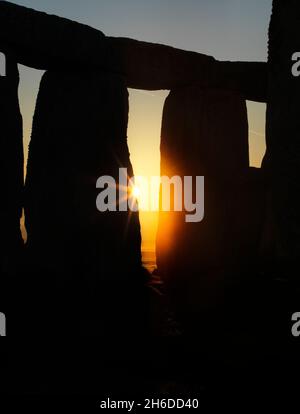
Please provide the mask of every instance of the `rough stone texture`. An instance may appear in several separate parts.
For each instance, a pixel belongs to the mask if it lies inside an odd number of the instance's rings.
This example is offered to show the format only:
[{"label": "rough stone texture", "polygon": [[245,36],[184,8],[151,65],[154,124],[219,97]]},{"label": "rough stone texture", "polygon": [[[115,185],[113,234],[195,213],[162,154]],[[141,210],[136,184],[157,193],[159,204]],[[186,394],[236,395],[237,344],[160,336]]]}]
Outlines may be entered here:
[{"label": "rough stone texture", "polygon": [[9,52],[16,57],[17,62],[39,69],[61,68],[64,66],[73,68],[84,67],[89,63],[92,65],[102,65],[105,60],[105,51],[104,36],[101,32],[86,25],[80,24],[67,19],[51,15],[4,1],[0,1],[0,49]]},{"label": "rough stone texture", "polygon": [[206,87],[211,81],[212,73],[215,61],[213,57],[194,52],[186,51],[163,45],[123,38],[115,38],[111,37],[106,40],[108,44],[108,65],[111,70],[124,74],[129,87],[140,89],[170,89],[176,86],[182,86],[197,82]]},{"label": "rough stone texture", "polygon": [[7,58],[6,67],[7,65],[6,76],[0,76],[0,149],[0,182],[1,194],[0,217],[1,224],[0,253],[1,278],[9,273],[13,273],[18,269],[20,251],[23,244],[20,229],[20,220],[22,213],[23,175],[24,170],[23,161],[22,120],[19,107],[18,94],[19,75],[17,65],[13,60]]},{"label": "rough stone texture", "polygon": [[245,99],[252,101],[267,102],[268,71],[268,65],[263,62],[217,62],[216,65],[215,76],[212,87],[218,87],[222,90],[223,89],[230,90],[240,95]]},{"label": "rough stone texture", "polygon": [[[287,266],[291,266],[293,262],[298,262],[300,255],[300,182],[299,174],[300,156],[300,144],[299,135],[300,123],[299,110],[300,78],[292,76],[292,53],[300,51],[299,25],[300,17],[300,6],[298,1],[287,0],[289,1],[273,1],[273,10],[269,32],[269,62],[270,72],[267,115],[267,154],[265,158],[264,166],[270,178],[271,188],[271,214],[274,218],[274,228],[275,242],[273,248],[276,258]],[[289,273],[289,277],[296,276],[294,269]]]},{"label": "rough stone texture", "polygon": [[205,87],[227,89],[235,91],[250,100],[265,102],[267,91],[267,64],[262,62],[217,62],[213,57],[194,52],[185,51],[167,46],[123,38],[114,38],[110,37],[106,40],[108,44],[108,60],[110,69],[117,72],[121,72],[125,77],[129,87],[140,89],[170,89],[195,84],[199,87]]},{"label": "rough stone texture", "polygon": [[[120,167],[127,168],[129,176],[133,175],[127,144],[128,94],[121,77],[88,72],[82,73],[47,72],[42,79],[35,112],[27,173],[25,214],[28,234],[28,252],[30,260],[30,268],[37,276],[34,282],[41,301],[51,292],[55,298],[60,298],[62,307],[68,307],[61,312],[82,312],[87,321],[82,324],[86,333],[99,329],[99,324],[93,327],[93,318],[97,319],[102,310],[108,319],[114,315],[121,320],[129,309],[144,299],[140,290],[144,281],[141,273],[140,232],[138,213],[124,212],[110,212],[100,213],[96,208],[96,198],[100,191],[95,185],[99,176],[108,175],[118,179]],[[135,294],[139,290],[140,298]],[[69,315],[72,321],[75,315]]]},{"label": "rough stone texture", "polygon": [[13,4],[8,2],[0,1],[0,48],[13,54],[18,62],[38,69],[77,68],[81,69],[90,67],[123,75],[128,87],[142,89],[171,89],[176,87],[194,84],[205,87],[217,87],[235,90],[248,99],[260,101],[266,101],[266,91],[267,65],[263,63],[251,62],[218,62],[213,57],[194,52],[186,51],[163,45],[144,42],[123,38],[105,38],[102,32],[85,25]]},{"label": "rough stone texture", "polygon": [[213,305],[218,294],[222,292],[223,280],[228,273],[235,274],[243,273],[245,278],[247,272],[257,259],[262,222],[264,199],[264,191],[259,170],[249,169],[248,130],[246,103],[241,97],[231,92],[190,87],[171,91],[166,101],[163,114],[161,145],[161,174],[171,176],[205,176],[205,217],[201,223],[185,223],[185,212],[160,212],[160,216],[157,240],[157,254],[158,270],[162,277],[178,291],[180,296],[200,306]]}]

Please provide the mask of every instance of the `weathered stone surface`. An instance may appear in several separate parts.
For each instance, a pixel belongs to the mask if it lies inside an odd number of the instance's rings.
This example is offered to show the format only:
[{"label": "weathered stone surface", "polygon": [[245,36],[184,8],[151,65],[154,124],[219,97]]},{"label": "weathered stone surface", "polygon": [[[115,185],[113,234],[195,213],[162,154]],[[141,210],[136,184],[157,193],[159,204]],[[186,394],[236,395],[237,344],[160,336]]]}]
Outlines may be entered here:
[{"label": "weathered stone surface", "polygon": [[17,320],[13,317],[19,310],[19,293],[21,289],[19,281],[22,280],[23,264],[23,242],[20,227],[20,222],[22,211],[24,176],[22,130],[22,119],[19,108],[18,95],[19,74],[16,62],[8,57],[6,63],[6,76],[0,76],[0,184],[1,192],[0,215],[0,226],[1,230],[0,237],[0,312],[4,312],[9,322],[10,329],[7,330],[11,333],[17,325]]},{"label": "weathered stone surface", "polygon": [[263,62],[217,62],[216,65],[215,77],[213,86],[233,91],[240,95],[245,99],[252,101],[267,102],[268,72],[268,65]]},{"label": "weathered stone surface", "polygon": [[[264,165],[270,177],[271,187],[271,213],[274,217],[275,227],[274,231],[275,237],[274,252],[278,259],[287,265],[299,260],[300,254],[300,181],[299,175],[300,159],[300,142],[299,137],[300,121],[299,112],[300,78],[292,76],[292,55],[300,50],[299,26],[300,14],[300,7],[299,2],[290,0],[283,2],[273,0],[273,11],[269,32],[269,59],[270,75],[268,95],[267,120],[267,153]],[[291,278],[294,270],[289,273]]]},{"label": "weathered stone surface", "polygon": [[235,90],[247,99],[262,101],[266,101],[266,85],[267,65],[263,63],[249,62],[218,62],[213,57],[194,52],[186,51],[163,45],[144,42],[123,38],[107,38],[99,31],[88,26],[6,2],[0,0],[0,48],[14,54],[18,62],[38,69],[71,68],[86,68],[91,67],[123,75],[128,87],[151,90],[168,89],[189,85],[196,83],[200,86]]},{"label": "weathered stone surface", "polygon": [[123,38],[114,38],[110,37],[106,40],[108,44],[108,60],[110,69],[117,72],[121,72],[125,77],[129,87],[140,89],[170,89],[195,84],[199,86],[232,90],[240,94],[246,99],[265,102],[267,93],[267,64],[262,62],[217,62],[213,57],[194,52],[185,51],[167,46]]},{"label": "weathered stone surface", "polygon": [[42,79],[35,112],[27,173],[25,215],[28,234],[28,251],[31,269],[36,273],[35,288],[41,298],[48,297],[51,303],[54,296],[62,308],[61,315],[71,312],[70,320],[75,320],[80,331],[80,323],[75,317],[80,311],[83,333],[89,333],[104,328],[105,321],[100,325],[95,322],[100,315],[111,322],[110,326],[116,333],[128,328],[130,310],[136,307],[141,312],[135,312],[135,319],[142,315],[141,308],[136,304],[144,301],[141,290],[144,282],[141,271],[140,232],[138,213],[124,212],[99,212],[96,207],[96,198],[100,191],[96,186],[97,179],[102,176],[112,176],[118,181],[120,167],[127,168],[129,176],[133,175],[127,144],[128,94],[121,77],[90,72],[80,73],[47,72]]},{"label": "weathered stone surface", "polygon": [[88,26],[66,19],[17,5],[4,1],[0,1],[0,49],[11,53],[16,59],[20,63],[39,69],[61,68],[64,66],[73,69],[85,67],[87,64],[94,65],[102,65],[105,60],[105,52],[104,35],[99,31]]},{"label": "weathered stone surface", "polygon": [[0,147],[0,181],[1,195],[0,216],[1,226],[0,249],[0,259],[1,273],[9,273],[17,269],[18,263],[18,256],[22,243],[22,239],[20,229],[20,220],[22,213],[23,175],[24,170],[23,161],[22,120],[19,107],[18,94],[19,75],[17,65],[13,60],[7,58],[7,65],[6,76],[0,76],[0,138],[1,142]]},{"label": "weathered stone surface", "polygon": [[109,55],[108,56],[108,64],[111,71],[123,73],[129,87],[140,89],[170,89],[177,86],[182,86],[197,82],[206,87],[210,83],[215,61],[213,57],[194,52],[190,52],[163,45],[145,42],[124,38],[111,38],[107,38]]},{"label": "weathered stone surface", "polygon": [[161,152],[161,174],[171,176],[205,176],[205,215],[203,221],[196,223],[185,223],[185,212],[160,212],[157,242],[157,260],[159,274],[173,287],[184,302],[183,308],[186,312],[192,301],[199,306],[213,306],[218,294],[222,294],[224,281],[228,274],[246,273],[255,262],[257,257],[262,224],[264,200],[264,190],[260,177],[260,172],[249,168],[248,129],[246,103],[241,97],[231,92],[190,87],[171,91],[166,101],[163,114]]}]

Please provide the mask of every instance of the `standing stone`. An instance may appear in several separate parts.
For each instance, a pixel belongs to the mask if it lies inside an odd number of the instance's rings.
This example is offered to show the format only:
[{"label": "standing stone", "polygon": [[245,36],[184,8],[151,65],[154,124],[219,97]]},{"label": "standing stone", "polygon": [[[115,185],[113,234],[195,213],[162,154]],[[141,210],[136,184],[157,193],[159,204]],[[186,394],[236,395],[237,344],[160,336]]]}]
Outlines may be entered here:
[{"label": "standing stone", "polygon": [[19,76],[17,64],[8,57],[6,63],[6,76],[0,76],[0,183],[1,193],[0,216],[1,233],[0,240],[0,312],[4,312],[4,308],[3,303],[6,303],[9,297],[8,288],[9,283],[16,284],[16,276],[21,268],[21,259],[23,244],[20,228],[20,221],[22,213],[22,204],[24,171],[23,158],[22,125],[22,119],[19,108],[18,93]]},{"label": "standing stone", "polygon": [[[300,39],[299,32],[300,6],[296,0],[279,1],[273,0],[273,10],[269,32],[269,65],[270,69],[269,90],[267,113],[267,153],[264,164],[270,178],[271,192],[271,213],[274,218],[274,226],[275,242],[273,248],[278,267],[280,261],[286,269],[299,260],[300,254],[300,181],[299,175],[300,161],[300,142],[299,137],[300,121],[299,112],[300,78],[292,76],[292,66],[295,62],[291,60],[294,52],[300,52]],[[295,269],[290,268],[289,277],[296,276]]]},{"label": "standing stone", "polygon": [[53,297],[60,301],[61,315],[71,311],[70,319],[82,319],[83,331],[90,332],[100,328],[98,321],[101,316],[109,323],[127,317],[127,325],[123,324],[125,330],[130,320],[130,310],[143,301],[142,294],[143,279],[141,274],[140,229],[138,213],[127,212],[99,212],[96,207],[96,198],[101,190],[96,188],[97,179],[102,176],[111,176],[118,182],[119,168],[127,168],[129,177],[133,175],[127,144],[128,93],[121,78],[116,76],[91,72],[79,73],[47,72],[42,79],[34,117],[26,183],[26,202],[25,209],[28,244],[29,265],[35,275],[34,288],[42,302],[48,297],[48,306],[53,310]]},{"label": "standing stone", "polygon": [[[212,305],[218,293],[222,291],[223,280],[227,275],[244,273],[253,264],[257,257],[263,211],[263,187],[261,183],[259,171],[249,168],[248,128],[246,102],[240,96],[229,91],[205,90],[194,86],[171,91],[165,102],[162,125],[161,146],[161,175],[174,176],[205,176],[204,202],[205,212],[203,221],[196,223],[185,223],[186,212],[160,212],[157,242],[157,260],[159,272],[167,283],[171,285],[184,300],[193,301],[201,306]],[[187,309],[185,303],[182,308]]]},{"label": "standing stone", "polygon": [[267,66],[264,62],[218,62],[213,57],[199,53],[179,49],[164,45],[123,38],[105,37],[102,32],[86,25],[17,5],[4,1],[0,1],[0,47],[14,55],[18,62],[38,69],[77,68],[82,71],[91,68],[100,72],[106,71],[124,76],[127,87],[152,90],[171,89],[198,83],[199,86],[236,90],[247,99],[266,102]]},{"label": "standing stone", "polygon": [[0,47],[14,56],[18,62],[38,69],[69,68],[74,66],[79,68],[84,69],[87,64],[94,65],[101,65],[105,60],[105,46],[103,33],[86,25],[75,22],[53,15],[51,15],[5,1],[0,1]]},{"label": "standing stone", "polygon": [[162,89],[172,89],[196,84],[200,87],[233,90],[247,99],[266,103],[267,89],[267,64],[262,62],[224,62],[215,60],[212,56],[162,45],[125,38],[119,38],[107,37],[108,51],[107,60],[109,69],[114,72],[123,74],[129,87],[133,88],[153,90]]}]

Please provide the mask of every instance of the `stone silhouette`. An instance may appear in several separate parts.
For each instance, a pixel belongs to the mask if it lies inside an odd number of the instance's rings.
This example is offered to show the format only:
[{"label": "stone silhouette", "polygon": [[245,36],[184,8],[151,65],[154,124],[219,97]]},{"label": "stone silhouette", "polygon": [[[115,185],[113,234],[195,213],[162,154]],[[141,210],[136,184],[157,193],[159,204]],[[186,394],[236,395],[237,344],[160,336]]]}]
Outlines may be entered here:
[{"label": "stone silhouette", "polygon": [[110,37],[106,40],[109,45],[108,49],[109,69],[113,71],[120,72],[124,75],[128,86],[133,88],[153,90],[162,89],[171,89],[191,85],[196,85],[200,87],[226,89],[235,91],[250,100],[265,102],[267,94],[267,79],[268,73],[267,64],[260,62],[220,62],[209,56],[194,52],[185,51],[167,46],[123,38],[114,38]]},{"label": "stone silhouette", "polygon": [[[96,207],[96,199],[99,191],[96,187],[97,179],[102,176],[112,176],[118,181],[120,168],[127,168],[129,177],[133,175],[127,144],[128,94],[121,77],[93,72],[60,72],[46,72],[42,79],[34,117],[27,172],[25,213],[28,236],[27,249],[30,269],[35,273],[36,291],[43,292],[40,299],[45,303],[44,294],[51,300],[61,291],[61,315],[71,311],[70,320],[86,319],[83,324],[88,333],[88,321],[98,317],[110,320],[125,317],[134,308],[141,310],[135,314],[138,318],[142,311],[137,304],[145,303],[143,292],[143,277],[140,247],[141,240],[138,213],[127,212],[99,212]],[[44,274],[41,281],[39,274]]]},{"label": "stone silhouette", "polygon": [[50,15],[0,0],[0,48],[9,51],[14,54],[18,62],[39,69],[56,69],[76,67],[81,68],[92,68],[122,75],[125,79],[127,86],[141,89],[170,89],[197,83],[199,86],[235,90],[246,98],[266,102],[266,94],[267,64],[257,62],[218,62],[213,57],[193,52],[186,51],[163,45],[137,41],[132,39],[105,37],[103,33],[88,26],[55,16]]},{"label": "stone silhouette", "polygon": [[[78,297],[84,303],[85,315],[82,319],[102,313],[98,306],[99,292],[114,291],[115,282],[119,287],[118,292],[139,290],[143,283],[141,275],[140,232],[137,213],[99,214],[94,206],[97,193],[95,182],[100,175],[110,175],[117,178],[120,167],[126,167],[131,176],[132,172],[126,140],[128,105],[126,87],[149,89],[172,89],[164,111],[162,151],[162,173],[169,173],[166,159],[174,160],[174,173],[181,175],[205,175],[211,193],[205,195],[208,217],[187,236],[184,225],[180,232],[192,252],[190,263],[181,257],[186,250],[185,243],[178,243],[178,254],[173,262],[165,250],[163,238],[170,234],[160,230],[167,225],[162,215],[158,241],[159,266],[166,281],[171,273],[175,279],[181,268],[193,274],[201,268],[208,269],[218,256],[218,268],[232,267],[236,271],[242,262],[249,262],[256,253],[260,216],[255,213],[252,224],[246,217],[250,205],[256,213],[261,204],[262,191],[259,173],[249,170],[247,139],[247,126],[245,98],[262,102],[267,100],[268,65],[260,62],[219,62],[212,57],[167,46],[123,38],[106,37],[102,32],[82,24],[6,2],[0,1],[0,48],[8,52],[19,62],[35,68],[48,70],[42,82],[35,113],[27,174],[25,207],[28,242],[26,252],[28,273],[32,276],[27,288],[35,296],[31,302],[50,314],[52,297],[59,295],[60,313],[72,318],[71,312],[78,310]],[[193,144],[185,147],[181,154],[178,148],[186,142],[185,121],[189,126]],[[203,113],[221,127],[212,130],[206,122]],[[120,298],[127,296],[120,293],[117,310],[127,307]],[[186,110],[179,110],[181,98],[185,101]],[[170,151],[174,138],[179,146]],[[186,166],[180,157],[183,153],[188,161]],[[67,295],[73,304],[64,305]],[[232,190],[223,190],[230,181]],[[239,194],[239,199],[233,203],[234,194]],[[231,222],[233,230],[229,230],[226,221]],[[238,216],[241,211],[245,212],[239,222]],[[204,254],[198,255],[199,245]]]},{"label": "stone silhouette", "polygon": [[273,218],[273,235],[272,239],[273,260],[276,260],[277,269],[281,261],[283,274],[288,274],[292,278],[295,272],[292,268],[293,264],[298,262],[300,254],[300,190],[299,167],[300,160],[299,131],[299,95],[300,91],[299,78],[292,76],[292,55],[300,50],[300,41],[298,31],[298,24],[300,13],[299,3],[295,1],[282,2],[273,0],[273,10],[269,32],[269,62],[270,72],[269,81],[266,136],[267,144],[267,152],[264,162],[264,167],[270,177],[270,214]]},{"label": "stone silhouette", "polygon": [[[300,7],[296,0],[274,1],[269,40],[269,62],[219,62],[211,56],[131,39],[107,37],[101,32],[85,25],[0,0],[0,50],[8,54],[7,77],[0,77],[1,181],[2,200],[0,208],[1,231],[0,254],[0,318],[8,315],[9,325],[25,337],[41,337],[47,341],[19,349],[10,363],[10,383],[30,390],[38,385],[40,391],[99,393],[99,389],[111,392],[110,385],[115,383],[121,369],[119,359],[127,360],[129,347],[135,353],[134,343],[147,328],[148,295],[146,287],[147,275],[141,265],[141,239],[138,212],[98,212],[95,203],[98,193],[96,182],[98,177],[110,175],[118,181],[120,168],[126,168],[129,176],[133,175],[126,138],[128,117],[128,87],[152,90],[171,89],[164,108],[161,143],[161,175],[205,176],[205,215],[202,223],[185,223],[185,212],[160,212],[157,246],[158,272],[165,282],[164,299],[156,301],[158,315],[170,296],[183,325],[179,325],[167,306],[163,309],[175,335],[185,339],[201,330],[200,342],[186,341],[187,349],[167,346],[163,353],[159,343],[159,359],[148,360],[147,368],[138,360],[139,368],[131,379],[133,367],[130,360],[117,382],[120,392],[145,389],[158,376],[156,367],[169,382],[171,369],[178,382],[180,374],[189,379],[191,369],[199,381],[199,360],[205,380],[215,378],[221,361],[224,369],[220,382],[225,399],[239,388],[227,379],[230,366],[240,379],[238,367],[246,355],[252,363],[253,354],[259,355],[258,369],[262,367],[262,348],[299,362],[299,354],[291,356],[282,335],[299,300],[297,285],[279,282],[274,271],[269,278],[261,278],[259,251],[261,243],[284,276],[298,275],[291,267],[300,258],[299,175],[300,149],[298,137],[298,82],[291,74],[291,55],[300,48],[298,29]],[[25,198],[23,203],[23,168],[22,123],[17,96],[18,74],[16,62],[47,71],[41,82],[34,118],[27,171]],[[262,170],[249,168],[248,129],[246,99],[267,103],[267,153]],[[25,208],[28,240],[24,253],[20,229],[20,220],[23,204]],[[100,336],[102,341],[81,345],[77,336]],[[221,356],[212,367],[220,337],[222,349],[230,358]],[[282,394],[282,378],[287,378],[285,369],[276,385]],[[71,340],[48,342],[49,338],[62,336]],[[174,390],[172,383],[159,390],[166,394],[167,388]],[[272,364],[278,372],[278,355]],[[152,379],[143,376],[150,369]],[[139,352],[145,356],[145,349],[139,346]],[[256,389],[258,368],[254,371]],[[9,303],[9,314],[2,308]],[[217,395],[214,385],[211,396]],[[263,391],[267,382],[263,376]],[[186,388],[188,399],[192,393]]]},{"label": "stone silhouette", "polygon": [[264,209],[264,187],[259,170],[249,169],[248,128],[246,101],[232,91],[208,90],[192,87],[172,90],[165,103],[163,115],[161,139],[161,175],[174,176],[205,176],[205,189],[204,193],[205,213],[203,221],[196,223],[185,223],[186,212],[160,212],[159,226],[157,237],[157,260],[159,272],[167,283],[183,301],[181,308],[187,310],[190,301],[197,306],[213,306],[218,299],[214,298],[222,291],[227,277],[233,279],[242,273],[245,279],[247,269],[257,261]]},{"label": "stone silhouette", "polygon": [[98,66],[102,66],[105,59],[105,50],[104,35],[99,31],[88,26],[55,16],[50,15],[4,1],[0,1],[0,6],[0,50],[4,50],[11,53],[18,62],[39,69],[70,68],[72,64],[82,68],[89,63]]},{"label": "stone silhouette", "polygon": [[0,302],[4,311],[4,303],[7,307],[9,298],[6,289],[11,282],[16,283],[16,278],[21,267],[23,243],[20,228],[20,219],[22,214],[23,180],[24,170],[22,132],[22,119],[19,108],[18,95],[19,76],[18,69],[16,62],[8,56],[6,60],[6,76],[0,76],[0,138],[1,142],[0,163],[1,196],[0,215],[1,226],[0,249]]}]

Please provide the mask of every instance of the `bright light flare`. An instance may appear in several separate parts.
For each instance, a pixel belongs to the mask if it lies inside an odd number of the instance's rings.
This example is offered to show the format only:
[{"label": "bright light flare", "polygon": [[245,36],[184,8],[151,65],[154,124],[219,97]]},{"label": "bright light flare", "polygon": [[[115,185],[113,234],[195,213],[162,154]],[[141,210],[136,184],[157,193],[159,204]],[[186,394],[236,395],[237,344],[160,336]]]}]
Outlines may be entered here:
[{"label": "bright light flare", "polygon": [[134,198],[138,200],[141,196],[141,189],[136,185],[135,184],[132,188],[131,193]]}]

